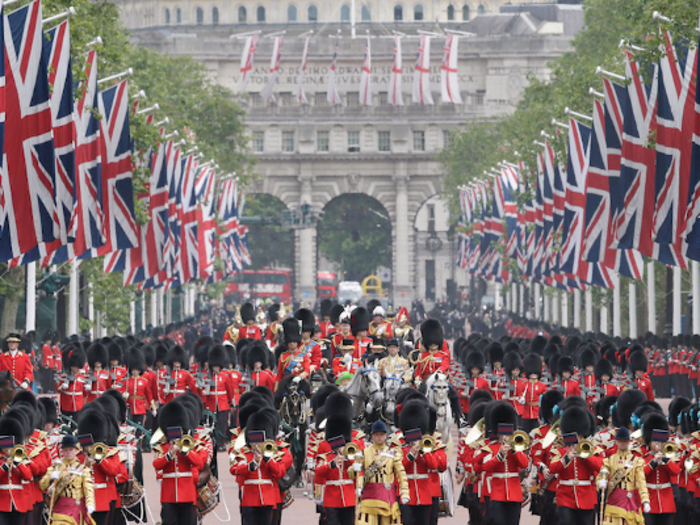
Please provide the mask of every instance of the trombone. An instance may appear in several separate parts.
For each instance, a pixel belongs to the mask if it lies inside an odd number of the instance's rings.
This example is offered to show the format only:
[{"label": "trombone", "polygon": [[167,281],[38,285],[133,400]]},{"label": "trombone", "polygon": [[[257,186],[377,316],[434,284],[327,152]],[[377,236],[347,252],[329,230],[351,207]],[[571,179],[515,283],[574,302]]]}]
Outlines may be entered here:
[{"label": "trombone", "polygon": [[582,440],[577,446],[577,451],[580,458],[585,459],[593,455],[595,451],[595,445],[589,440]]},{"label": "trombone", "polygon": [[521,430],[519,430],[514,432],[511,438],[511,443],[512,449],[516,452],[524,452],[529,448],[530,444],[530,438],[528,434]]},{"label": "trombone", "polygon": [[350,442],[345,445],[343,449],[343,453],[345,460],[349,461],[355,458],[359,452],[359,448],[354,442]]},{"label": "trombone", "polygon": [[106,444],[98,442],[92,445],[90,449],[90,454],[94,460],[98,462],[105,458],[107,454],[108,448]]},{"label": "trombone", "polygon": [[679,448],[678,444],[672,441],[666,441],[662,446],[662,453],[664,457],[670,460],[674,458],[679,452]]}]

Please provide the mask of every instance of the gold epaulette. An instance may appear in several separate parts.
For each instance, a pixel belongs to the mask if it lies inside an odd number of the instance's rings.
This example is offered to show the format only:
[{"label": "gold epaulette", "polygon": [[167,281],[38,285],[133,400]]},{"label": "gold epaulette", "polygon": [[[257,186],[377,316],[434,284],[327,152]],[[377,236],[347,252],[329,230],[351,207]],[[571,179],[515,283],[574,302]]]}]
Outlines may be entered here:
[{"label": "gold epaulette", "polygon": [[32,459],[38,456],[43,450],[47,448],[45,444],[42,442],[38,442],[38,443],[32,450],[28,455],[28,459]]},{"label": "gold epaulette", "polygon": [[282,449],[290,447],[290,444],[284,441],[281,441],[277,443],[278,449]]},{"label": "gold epaulette", "polygon": [[46,439],[49,434],[45,431],[41,431],[40,430],[38,439],[42,440],[42,441]]},{"label": "gold epaulette", "polygon": [[696,431],[696,432],[691,433],[691,437],[695,438],[696,440],[700,440],[700,431]]},{"label": "gold epaulette", "polygon": [[487,445],[483,445],[480,450],[483,452],[490,453],[492,454],[493,453],[492,449],[488,446]]},{"label": "gold epaulette", "polygon": [[541,435],[541,427],[537,427],[532,431],[533,433],[533,437],[537,437]]},{"label": "gold epaulette", "polygon": [[105,457],[111,457],[119,454],[119,449],[116,447],[109,447],[107,454],[106,453]]},{"label": "gold epaulette", "polygon": [[551,462],[561,461],[562,456],[560,452],[559,449],[554,449],[551,454]]},{"label": "gold epaulette", "polygon": [[361,430],[357,432],[357,434],[354,439],[361,439],[365,437],[367,435],[362,431]]}]

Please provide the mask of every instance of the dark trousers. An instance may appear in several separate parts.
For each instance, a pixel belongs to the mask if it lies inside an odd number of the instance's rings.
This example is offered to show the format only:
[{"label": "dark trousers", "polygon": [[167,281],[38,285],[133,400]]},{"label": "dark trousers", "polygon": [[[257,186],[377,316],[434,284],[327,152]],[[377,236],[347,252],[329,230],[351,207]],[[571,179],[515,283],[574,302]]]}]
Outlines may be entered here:
[{"label": "dark trousers", "polygon": [[215,435],[216,437],[216,444],[217,448],[222,450],[225,448],[226,436],[229,431],[228,428],[228,423],[229,411],[220,411],[216,413],[216,418],[217,422]]},{"label": "dark trousers", "polygon": [[437,497],[433,497],[432,500],[430,518],[430,525],[437,525],[438,521],[439,507],[439,498]]},{"label": "dark trousers", "polygon": [[241,507],[242,521],[242,525],[268,525],[271,523],[273,507],[271,506],[266,506],[262,507]]},{"label": "dark trousers", "polygon": [[4,512],[0,512],[0,525],[24,525],[25,521],[26,513],[22,513],[15,510],[16,511]]},{"label": "dark trousers", "polygon": [[561,506],[557,508],[557,512],[560,523],[565,523],[568,525],[594,525],[595,521],[595,510],[593,509],[588,510],[576,509]]},{"label": "dark trousers", "polygon": [[518,525],[520,521],[521,510],[521,506],[520,502],[504,502],[491,500],[489,511],[489,518],[492,523],[500,525]]},{"label": "dark trousers", "polygon": [[355,518],[355,507],[336,508],[324,507],[327,525],[353,525]]},{"label": "dark trousers", "polygon": [[645,515],[644,513],[645,525],[673,525],[674,521],[675,514],[668,513],[658,514],[654,514],[650,513]]},{"label": "dark trousers", "polygon": [[43,368],[39,371],[41,372],[40,379],[40,383],[44,394],[49,393],[55,392],[55,388],[53,380],[54,376],[54,371],[49,368]]},{"label": "dark trousers", "polygon": [[550,490],[545,490],[542,499],[542,512],[540,522],[541,525],[557,525],[559,522],[557,512],[557,508],[554,502],[555,496],[555,492]]},{"label": "dark trousers", "polygon": [[481,507],[481,502],[478,495],[474,485],[469,485],[467,489],[468,504],[469,514],[469,522],[472,525],[482,525],[483,521],[483,511]]},{"label": "dark trousers", "polygon": [[[131,418],[130,416],[131,421],[143,427],[144,425],[145,418],[145,414],[131,414]],[[141,430],[137,428],[135,434],[137,439],[139,439],[143,433],[142,432]]]},{"label": "dark trousers", "polygon": [[283,503],[279,503],[273,508],[271,520],[271,525],[281,525],[281,521],[283,509]]},{"label": "dark trousers", "polygon": [[432,505],[400,505],[401,509],[402,519],[404,525],[424,525],[428,523],[430,519],[431,509]]},{"label": "dark trousers", "polygon": [[98,512],[96,511],[91,515],[96,525],[108,525],[109,513],[109,511],[102,511]]},{"label": "dark trousers", "polygon": [[195,506],[191,503],[162,503],[161,514],[162,525],[196,525],[197,519]]}]

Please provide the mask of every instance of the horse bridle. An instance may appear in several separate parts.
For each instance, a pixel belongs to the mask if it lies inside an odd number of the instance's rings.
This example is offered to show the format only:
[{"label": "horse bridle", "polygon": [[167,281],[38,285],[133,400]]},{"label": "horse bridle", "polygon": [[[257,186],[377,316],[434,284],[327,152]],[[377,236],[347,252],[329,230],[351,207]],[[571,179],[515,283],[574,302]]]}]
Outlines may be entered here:
[{"label": "horse bridle", "polygon": [[[375,368],[367,368],[369,369],[365,369],[360,372],[361,375],[364,379],[366,373],[371,372],[371,371],[378,372],[379,371]],[[374,390],[368,392],[368,396],[371,397],[378,392],[380,392],[381,388],[382,387],[379,387]]]}]

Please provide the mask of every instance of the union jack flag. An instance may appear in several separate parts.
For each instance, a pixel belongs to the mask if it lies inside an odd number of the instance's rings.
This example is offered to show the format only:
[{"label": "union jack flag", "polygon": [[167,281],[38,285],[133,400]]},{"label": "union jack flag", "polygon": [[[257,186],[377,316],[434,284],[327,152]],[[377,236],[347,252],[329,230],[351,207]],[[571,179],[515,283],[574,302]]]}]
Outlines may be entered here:
[{"label": "union jack flag", "polygon": [[122,81],[100,93],[98,99],[100,113],[102,117],[100,124],[100,135],[102,166],[102,197],[104,216],[105,243],[98,251],[98,256],[124,249],[135,247],[139,242],[137,225],[134,214],[131,150],[132,144],[129,127],[128,81]]},{"label": "union jack flag", "polygon": [[200,171],[197,177],[196,188],[197,199],[199,200],[199,209],[198,218],[199,226],[198,230],[199,272],[199,277],[206,281],[214,272],[214,263],[216,243],[216,178],[215,173],[211,168],[207,167]]},{"label": "union jack flag", "polygon": [[[165,244],[168,233],[168,216],[170,181],[172,174],[172,166],[171,162],[173,151],[173,141],[169,140],[165,143],[160,143],[156,152],[153,153],[151,164],[151,175],[149,183],[149,214],[150,220],[146,228],[146,242],[145,249],[147,253],[146,260],[145,274],[148,279],[158,276],[159,272],[164,271],[166,263],[165,256]],[[163,273],[160,278],[164,277]]]},{"label": "union jack flag", "polygon": [[[660,249],[660,260],[669,264],[685,267],[683,242],[686,230],[690,170],[692,153],[692,137],[694,129],[694,113],[696,83],[694,77],[696,70],[696,48],[688,46],[686,42],[674,44],[668,31],[663,31],[663,53],[659,60],[656,157],[654,228],[655,240]],[[667,256],[663,257],[665,251]]]},{"label": "union jack flag", "polygon": [[199,277],[198,225],[198,205],[195,188],[195,179],[197,168],[197,162],[191,154],[184,159],[181,189],[181,205],[178,211],[180,220],[181,235],[179,255],[181,259],[181,281],[185,283]]},{"label": "union jack flag", "polygon": [[55,159],[47,64],[42,51],[43,40],[41,5],[40,0],[36,0],[3,17],[5,57],[5,120],[12,123],[12,132],[4,138],[4,155],[5,163],[2,176],[2,232],[0,236],[0,260],[6,261],[27,253],[42,243],[49,243],[59,236],[59,224],[55,204]]},{"label": "union jack flag", "polygon": [[164,256],[166,273],[168,280],[166,284],[166,288],[177,286],[181,282],[181,273],[179,253],[180,251],[180,216],[179,212],[181,205],[182,163],[180,148],[174,148],[171,161],[168,163],[172,165],[172,174],[169,181],[167,218],[168,222],[167,233],[164,245]]},{"label": "union jack flag", "polygon": [[535,281],[540,281],[543,277],[543,262],[545,258],[545,209],[544,187],[546,182],[544,171],[544,163],[543,154],[538,154],[537,159],[537,165],[534,210],[535,220],[534,236],[533,243],[532,271],[531,275]]},{"label": "union jack flag", "polygon": [[[694,260],[700,260],[700,222],[697,217],[700,215],[700,90],[696,89],[695,118],[695,130],[692,141],[692,153],[689,189],[688,212],[686,230],[687,256]],[[700,56],[696,56],[696,80],[699,73],[700,75]]]}]

